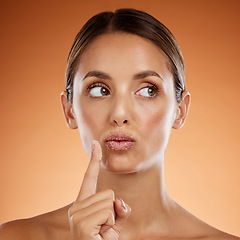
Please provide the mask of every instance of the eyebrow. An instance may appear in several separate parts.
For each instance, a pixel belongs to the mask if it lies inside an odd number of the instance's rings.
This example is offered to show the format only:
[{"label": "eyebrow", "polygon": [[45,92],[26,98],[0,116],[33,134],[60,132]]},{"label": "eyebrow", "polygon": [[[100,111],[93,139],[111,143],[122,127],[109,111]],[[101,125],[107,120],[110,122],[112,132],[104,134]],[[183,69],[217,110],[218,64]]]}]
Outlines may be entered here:
[{"label": "eyebrow", "polygon": [[95,71],[91,71],[86,74],[83,78],[82,81],[86,79],[87,78],[92,77],[96,77],[100,79],[109,80],[113,79],[107,74],[103,72],[94,70]]},{"label": "eyebrow", "polygon": [[134,79],[142,79],[147,77],[152,76],[160,78],[163,82],[165,82],[163,78],[156,72],[151,70],[147,70],[145,71],[144,71],[134,75]]},{"label": "eyebrow", "polygon": [[[160,78],[163,82],[165,82],[163,78],[157,72],[150,70],[145,70],[147,71],[143,71],[134,75],[133,78],[135,80],[139,79],[143,79],[150,76],[156,77]],[[86,79],[87,78],[91,77],[95,77],[101,79],[108,80],[112,80],[112,78],[107,74],[101,71],[93,70],[94,71],[90,71],[83,77],[82,81]]]}]

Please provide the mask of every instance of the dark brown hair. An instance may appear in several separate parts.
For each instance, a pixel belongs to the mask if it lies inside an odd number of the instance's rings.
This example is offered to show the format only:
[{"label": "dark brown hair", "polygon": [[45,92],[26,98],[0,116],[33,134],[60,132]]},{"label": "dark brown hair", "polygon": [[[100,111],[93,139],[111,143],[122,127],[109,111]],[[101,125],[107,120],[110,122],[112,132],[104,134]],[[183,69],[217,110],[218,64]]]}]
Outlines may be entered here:
[{"label": "dark brown hair", "polygon": [[174,77],[177,102],[181,101],[182,93],[185,89],[185,69],[182,54],[179,46],[173,34],[165,26],[152,16],[144,12],[133,9],[123,9],[119,9],[114,12],[103,12],[96,15],[89,19],[76,36],[67,59],[66,76],[65,75],[68,101],[72,103],[73,91],[73,81],[79,61],[78,61],[81,54],[85,48],[93,39],[102,34],[118,32],[128,33],[137,35],[149,40],[156,45],[166,54],[169,59],[170,67]]}]

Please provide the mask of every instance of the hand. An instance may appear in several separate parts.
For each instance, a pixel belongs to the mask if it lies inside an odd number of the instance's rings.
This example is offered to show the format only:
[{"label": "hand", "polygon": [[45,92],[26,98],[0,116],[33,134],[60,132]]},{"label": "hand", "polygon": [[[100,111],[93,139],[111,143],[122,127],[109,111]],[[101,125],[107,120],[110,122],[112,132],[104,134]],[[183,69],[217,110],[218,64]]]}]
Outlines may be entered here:
[{"label": "hand", "polygon": [[113,190],[107,190],[100,192],[96,193],[96,189],[98,177],[102,155],[101,146],[97,141],[93,141],[93,143],[91,159],[84,177],[82,185],[78,196],[75,202],[69,210],[68,212],[71,234],[73,240],[115,240],[119,239],[120,233],[123,225],[129,215],[131,210],[129,206],[121,199],[116,199],[115,201],[115,196]]}]

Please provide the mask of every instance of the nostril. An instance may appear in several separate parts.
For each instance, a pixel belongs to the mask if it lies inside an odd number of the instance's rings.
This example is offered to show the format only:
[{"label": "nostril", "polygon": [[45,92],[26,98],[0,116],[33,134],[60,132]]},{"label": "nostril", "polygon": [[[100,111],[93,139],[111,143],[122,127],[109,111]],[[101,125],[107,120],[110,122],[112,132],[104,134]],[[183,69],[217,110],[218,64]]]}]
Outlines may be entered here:
[{"label": "nostril", "polygon": [[128,120],[122,120],[124,121],[119,120],[118,122],[118,120],[114,120],[113,122],[118,125],[121,126],[123,124],[127,124],[128,122]]}]

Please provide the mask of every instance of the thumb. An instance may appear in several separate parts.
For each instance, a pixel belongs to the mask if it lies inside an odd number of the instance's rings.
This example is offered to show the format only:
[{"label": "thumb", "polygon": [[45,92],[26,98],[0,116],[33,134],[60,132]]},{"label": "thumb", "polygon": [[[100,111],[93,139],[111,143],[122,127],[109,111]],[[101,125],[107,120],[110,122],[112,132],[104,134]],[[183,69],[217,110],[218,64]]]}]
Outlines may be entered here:
[{"label": "thumb", "polygon": [[113,227],[116,232],[120,233],[122,227],[129,216],[131,211],[131,209],[121,198],[117,198],[119,199],[116,199],[114,204],[115,210],[116,215],[115,224]]}]

